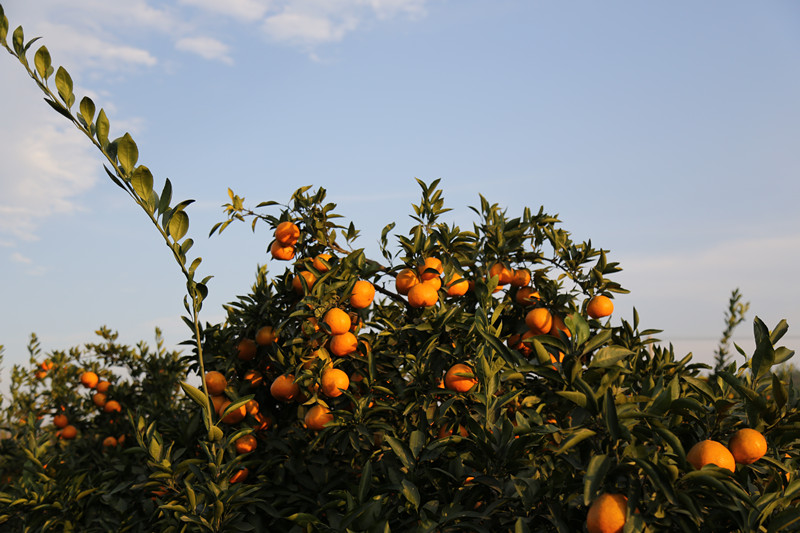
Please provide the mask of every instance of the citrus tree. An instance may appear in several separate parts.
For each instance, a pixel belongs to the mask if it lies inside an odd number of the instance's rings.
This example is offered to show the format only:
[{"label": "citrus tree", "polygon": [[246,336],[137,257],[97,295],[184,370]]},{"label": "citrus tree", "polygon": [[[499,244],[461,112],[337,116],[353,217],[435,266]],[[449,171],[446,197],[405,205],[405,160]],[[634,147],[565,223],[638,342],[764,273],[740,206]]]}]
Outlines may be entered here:
[{"label": "citrus tree", "polygon": [[164,423],[131,413],[131,423],[150,471],[146,488],[158,490],[152,525],[159,531],[590,531],[783,531],[800,523],[800,482],[795,475],[800,425],[797,390],[772,368],[787,361],[794,352],[777,344],[788,329],[784,321],[770,327],[754,319],[755,351],[741,364],[725,363],[714,371],[659,344],[657,330],[641,328],[636,310],[627,318],[613,308],[613,295],[626,292],[612,277],[621,269],[604,250],[573,239],[554,215],[528,209],[514,216],[481,196],[472,227],[461,229],[443,219],[448,210],[438,183],[420,183],[421,200],[411,208],[414,225],[407,234],[393,235],[394,223],[383,228],[379,258],[370,258],[356,244],[358,232],[353,224],[343,224],[323,189],[299,188],[284,206],[272,200],[250,207],[231,190],[223,219],[210,232],[221,233],[233,222],[268,225],[274,238],[264,245],[271,261],[260,268],[250,293],[230,303],[223,324],[201,324],[198,316],[207,288],[194,278],[199,258],[187,265],[187,201],[171,207],[171,184],[156,193],[151,172],[138,163],[138,148],[128,134],[109,142],[107,118],[85,97],[75,114],[70,76],[60,67],[55,76],[56,92],[47,85],[53,70],[46,47],[37,50],[33,70],[25,57],[30,46],[19,27],[7,46],[8,23],[0,10],[0,41],[21,62],[45,94],[47,102],[84,132],[108,160],[108,176],[141,206],[162,236],[187,278],[186,321],[192,333],[189,369],[202,377],[202,388],[181,384],[198,415]]}]

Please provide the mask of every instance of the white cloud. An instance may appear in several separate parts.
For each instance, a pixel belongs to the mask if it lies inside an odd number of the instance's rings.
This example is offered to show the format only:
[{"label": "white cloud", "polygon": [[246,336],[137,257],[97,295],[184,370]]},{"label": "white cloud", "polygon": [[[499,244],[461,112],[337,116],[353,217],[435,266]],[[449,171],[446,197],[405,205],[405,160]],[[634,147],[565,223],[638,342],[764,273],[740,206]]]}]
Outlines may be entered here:
[{"label": "white cloud", "polygon": [[31,264],[32,260],[29,258],[18,252],[13,252],[11,256],[12,261],[19,263],[26,264]]},{"label": "white cloud", "polygon": [[215,39],[207,37],[188,37],[177,40],[176,45],[177,49],[193,53],[210,60],[217,60],[230,65],[233,64],[233,60],[229,55],[229,47],[223,43]]},{"label": "white cloud", "polygon": [[358,19],[354,17],[347,17],[343,20],[336,22],[331,17],[320,14],[289,12],[284,12],[267,18],[264,22],[263,28],[267,35],[274,40],[286,42],[291,44],[310,45],[340,41],[345,34],[355,29],[358,24]]},{"label": "white cloud", "polygon": [[269,0],[227,0],[223,3],[218,0],[179,0],[180,4],[196,7],[209,12],[232,17],[245,21],[251,22],[260,20],[266,13],[272,2]]}]

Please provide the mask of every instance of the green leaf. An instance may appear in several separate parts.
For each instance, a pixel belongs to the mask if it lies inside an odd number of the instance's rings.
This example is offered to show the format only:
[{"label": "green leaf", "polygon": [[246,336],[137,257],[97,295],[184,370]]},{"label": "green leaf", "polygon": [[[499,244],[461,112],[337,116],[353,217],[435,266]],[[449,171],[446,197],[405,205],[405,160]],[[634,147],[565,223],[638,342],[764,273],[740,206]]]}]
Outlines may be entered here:
[{"label": "green leaf", "polygon": [[[120,164],[125,174],[128,175],[132,172],[138,160],[138,149],[135,143],[129,133],[125,133],[125,135],[119,139],[116,140],[117,148],[117,156]],[[152,181],[150,187],[152,189]]]},{"label": "green leaf", "polygon": [[12,38],[13,47],[18,57],[23,63],[27,64],[24,55],[24,31],[22,26],[18,26],[13,33]]},{"label": "green leaf", "polygon": [[386,434],[385,439],[397,456],[406,468],[412,469],[415,463],[413,456],[410,451],[403,442],[392,436]]},{"label": "green leaf", "polygon": [[770,340],[773,345],[779,341],[785,334],[788,330],[788,324],[785,319],[782,319],[770,334]]},{"label": "green leaf", "polygon": [[3,11],[2,5],[0,5],[0,40],[5,46],[7,43],[7,36],[9,25],[8,20]]},{"label": "green leaf", "polygon": [[94,102],[87,96],[82,98],[79,107],[81,116],[85,121],[87,126],[91,126],[94,119],[95,110],[96,110]]},{"label": "green leaf", "polygon": [[556,391],[555,393],[560,396],[572,402],[581,407],[585,408],[587,404],[587,398],[585,394],[581,392],[577,391]]},{"label": "green leaf", "polygon": [[770,520],[768,528],[768,533],[776,533],[786,531],[795,530],[800,522],[800,507],[791,507],[778,513]]},{"label": "green leaf", "polygon": [[572,334],[575,340],[574,341],[576,346],[580,346],[589,339],[590,331],[588,324],[584,318],[579,313],[571,313],[565,317],[564,322],[568,329]]},{"label": "green leaf", "polygon": [[592,351],[606,342],[611,339],[612,334],[611,330],[604,330],[599,333],[586,342],[585,346],[584,344],[582,355],[585,355]]},{"label": "green leaf", "polygon": [[611,459],[606,455],[594,455],[591,459],[587,468],[584,480],[584,505],[588,505],[595,499],[595,495],[599,492],[603,484],[604,479],[611,466]]},{"label": "green leaf", "polygon": [[59,96],[69,109],[73,104],[75,99],[73,92],[73,82],[68,72],[64,68],[60,66],[56,73],[55,81]]},{"label": "green leaf", "polygon": [[182,239],[187,233],[189,225],[189,216],[183,211],[176,211],[170,219],[168,230],[169,234],[176,242]]},{"label": "green leaf", "polygon": [[51,67],[51,57],[49,51],[45,46],[41,46],[37,51],[34,58],[35,69],[42,79],[46,79],[49,75]]},{"label": "green leaf", "polygon": [[202,408],[208,413],[210,409],[207,396],[199,389],[186,382],[181,381],[180,385],[186,394]]},{"label": "green leaf", "polygon": [[558,454],[564,453],[576,445],[585,440],[596,435],[596,432],[587,428],[584,428],[577,431],[570,436],[561,446],[556,452]]},{"label": "green leaf", "polygon": [[404,478],[401,482],[403,488],[402,492],[404,496],[415,508],[419,508],[420,502],[420,496],[418,488],[413,483],[408,480]]},{"label": "green leaf", "polygon": [[593,356],[589,366],[596,368],[608,368],[617,365],[618,362],[628,357],[634,353],[630,350],[621,346],[612,345],[614,346],[606,346],[597,351],[597,353]]},{"label": "green leaf", "polygon": [[131,176],[130,181],[134,190],[139,197],[144,200],[148,199],[153,188],[153,175],[146,166],[142,165],[136,167]]},{"label": "green leaf", "polygon": [[757,379],[774,364],[775,356],[768,329],[765,324],[761,321],[759,317],[755,317],[754,322],[754,333],[756,344],[756,348],[751,361],[753,373]]},{"label": "green leaf", "polygon": [[614,397],[610,388],[606,389],[604,405],[604,414],[606,425],[612,440],[619,440],[621,437],[621,431]]},{"label": "green leaf", "polygon": [[211,426],[209,429],[208,440],[211,442],[216,442],[220,441],[224,437],[224,433],[219,427],[215,426]]},{"label": "green leaf", "polygon": [[110,127],[109,122],[105,113],[102,107],[97,117],[95,133],[97,139],[100,144],[104,149],[108,144],[109,133]]},{"label": "green leaf", "polygon": [[371,461],[367,461],[361,472],[361,478],[359,482],[357,497],[360,504],[366,501],[372,484],[372,465]]},{"label": "green leaf", "polygon": [[424,446],[425,442],[425,435],[422,431],[416,430],[411,433],[410,440],[410,450],[414,459],[418,458],[420,452]]},{"label": "green leaf", "polygon": [[164,185],[160,198],[158,209],[158,213],[164,213],[169,207],[171,201],[172,193],[172,188],[170,180],[167,178]]},{"label": "green leaf", "polygon": [[304,527],[314,525],[318,525],[322,523],[313,515],[306,513],[295,513],[286,518],[288,520],[297,523],[300,527]]},{"label": "green leaf", "polygon": [[787,403],[788,399],[788,395],[787,390],[784,386],[779,377],[774,373],[772,375],[772,384],[773,396],[775,400],[776,404],[779,409],[783,407]]}]

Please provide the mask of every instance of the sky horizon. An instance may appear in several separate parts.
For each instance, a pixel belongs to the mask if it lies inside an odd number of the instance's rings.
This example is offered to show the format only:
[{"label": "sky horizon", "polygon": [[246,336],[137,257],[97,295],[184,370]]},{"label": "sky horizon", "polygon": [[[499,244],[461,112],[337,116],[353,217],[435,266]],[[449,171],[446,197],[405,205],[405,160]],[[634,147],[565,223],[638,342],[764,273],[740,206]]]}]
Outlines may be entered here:
[{"label": "sky horizon", "polygon": [[[734,340],[752,351],[752,320],[757,315],[771,328],[785,317],[790,329],[782,344],[794,350],[800,343],[800,285],[795,281],[800,261],[800,150],[800,71],[800,5],[785,0],[759,6],[743,1],[648,5],[617,1],[563,5],[546,2],[414,0],[232,0],[223,4],[209,0],[129,1],[76,0],[67,7],[55,1],[0,0],[12,29],[22,24],[27,40],[36,35],[49,49],[55,65],[64,65],[72,75],[78,100],[88,94],[109,115],[112,138],[129,131],[139,145],[140,161],[155,173],[157,190],[170,177],[176,199],[195,198],[188,210],[201,273],[214,275],[202,319],[213,323],[225,317],[221,306],[249,289],[258,263],[279,274],[286,265],[267,259],[268,232],[234,224],[223,235],[206,238],[213,223],[223,220],[228,186],[252,205],[269,199],[284,203],[300,185],[324,186],[339,212],[363,231],[358,244],[376,256],[380,229],[391,221],[403,228],[420,191],[414,179],[441,180],[450,221],[469,227],[479,193],[517,217],[525,206],[557,214],[574,239],[607,249],[624,270],[613,278],[632,292],[616,298],[614,320],[631,320],[634,306],[644,327],[662,328],[662,344],[672,343],[679,357],[691,351],[699,362],[711,363],[731,291],[738,288],[751,307]],[[25,347],[32,331],[47,351],[89,342],[100,325],[118,330],[124,343],[153,342],[154,327],[161,326],[168,347],[189,338],[181,319],[184,282],[170,254],[138,208],[105,177],[101,156],[79,132],[43,102],[40,92],[12,56],[0,54],[0,264],[3,271],[0,342],[5,348],[0,387],[5,389],[12,364],[28,362]]]}]

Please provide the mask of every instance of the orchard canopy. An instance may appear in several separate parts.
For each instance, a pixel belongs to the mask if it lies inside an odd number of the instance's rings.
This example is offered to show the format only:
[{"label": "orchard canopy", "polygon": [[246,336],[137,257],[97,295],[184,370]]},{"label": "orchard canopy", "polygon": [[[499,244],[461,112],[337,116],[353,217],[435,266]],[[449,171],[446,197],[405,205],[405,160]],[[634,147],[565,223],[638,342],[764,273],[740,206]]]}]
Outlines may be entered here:
[{"label": "orchard canopy", "polygon": [[[129,134],[113,138],[109,118],[88,96],[78,100],[66,69],[53,67],[48,49],[25,40],[21,26],[12,32],[0,7],[0,43],[22,64],[54,110],[73,123],[97,148],[110,180],[141,208],[185,278],[187,339],[181,352],[165,350],[162,339],[132,347],[118,343],[116,332],[101,327],[98,343],[42,354],[34,335],[30,344],[30,366],[13,368],[11,396],[2,403],[0,453],[0,525],[10,531],[538,532],[785,531],[800,528],[800,394],[788,375],[775,366],[790,360],[794,352],[777,345],[789,326],[753,320],[755,348],[742,365],[724,361],[713,369],[660,344],[656,329],[644,328],[636,311],[614,309],[613,296],[627,291],[613,280],[620,267],[590,241],[577,243],[543,207],[512,214],[480,195],[471,228],[447,223],[444,195],[437,182],[419,182],[422,197],[410,210],[415,226],[406,234],[396,234],[389,220],[379,241],[380,257],[366,257],[353,224],[345,224],[322,188],[301,187],[283,204],[272,199],[252,206],[231,190],[222,221],[210,229],[217,236],[234,222],[268,226],[272,237],[250,292],[228,303],[224,322],[215,325],[200,319],[210,277],[199,277],[200,258],[192,258],[187,200],[174,201],[171,181],[160,182],[139,159],[139,149]],[[730,324],[738,323],[733,299]]]}]

